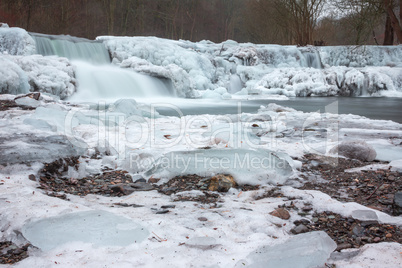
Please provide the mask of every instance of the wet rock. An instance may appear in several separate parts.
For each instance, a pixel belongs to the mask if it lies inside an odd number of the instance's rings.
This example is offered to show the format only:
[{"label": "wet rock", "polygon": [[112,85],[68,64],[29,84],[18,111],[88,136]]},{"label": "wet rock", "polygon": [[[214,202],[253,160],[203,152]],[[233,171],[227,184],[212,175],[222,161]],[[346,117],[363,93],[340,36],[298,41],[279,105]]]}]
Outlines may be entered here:
[{"label": "wet rock", "polygon": [[291,217],[290,216],[289,212],[285,209],[281,208],[278,208],[270,213],[269,214],[276,217],[286,220],[287,220]]},{"label": "wet rock", "polygon": [[231,175],[223,175],[221,174],[211,178],[210,183],[208,189],[209,191],[228,192],[230,188],[231,188],[236,186],[236,183],[234,179]]}]

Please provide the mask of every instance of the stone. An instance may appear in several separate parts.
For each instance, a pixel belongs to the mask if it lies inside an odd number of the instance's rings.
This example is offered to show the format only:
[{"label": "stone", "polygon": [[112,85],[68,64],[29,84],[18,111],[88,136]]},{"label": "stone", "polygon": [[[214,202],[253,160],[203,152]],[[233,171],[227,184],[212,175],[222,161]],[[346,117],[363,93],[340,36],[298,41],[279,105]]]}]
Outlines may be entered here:
[{"label": "stone", "polygon": [[269,214],[276,217],[286,220],[287,220],[291,217],[290,216],[289,212],[285,209],[281,208],[278,208],[270,213]]},{"label": "stone", "polygon": [[373,241],[376,243],[380,242],[381,240],[381,238],[379,237],[375,237]]},{"label": "stone", "polygon": [[387,233],[385,237],[388,238],[392,238],[393,235],[391,233]]},{"label": "stone", "polygon": [[364,141],[358,140],[352,140],[348,141],[344,141],[342,142],[338,145],[332,148],[330,151],[331,154],[338,154],[351,159],[356,159],[364,162],[368,162],[372,161],[376,158],[377,154],[375,150],[372,146],[368,144]]},{"label": "stone", "polygon": [[133,193],[134,191],[135,190],[130,187],[123,185],[114,185],[110,188],[111,190],[112,191],[116,193],[120,193],[124,195],[129,195]]},{"label": "stone", "polygon": [[290,231],[294,234],[299,234],[308,232],[310,230],[303,224],[301,224],[297,226]]},{"label": "stone", "polygon": [[31,174],[28,176],[28,179],[32,181],[36,181],[36,179],[35,175]]},{"label": "stone", "polygon": [[199,217],[198,220],[204,222],[208,221],[209,220],[205,217]]},{"label": "stone", "polygon": [[211,178],[210,183],[208,189],[209,191],[228,192],[230,188],[235,187],[236,185],[236,183],[234,179],[231,175],[226,175],[220,174]]},{"label": "stone", "polygon": [[352,244],[348,243],[341,243],[343,244],[339,244],[336,249],[336,251],[340,251],[345,249],[352,248]]},{"label": "stone", "polygon": [[402,191],[398,191],[400,192],[395,193],[394,197],[393,206],[393,214],[396,216],[398,216],[402,214]]},{"label": "stone", "polygon": [[376,221],[378,220],[378,216],[377,216],[376,212],[375,212],[371,210],[355,210],[353,211],[351,216],[355,219],[362,221]]}]

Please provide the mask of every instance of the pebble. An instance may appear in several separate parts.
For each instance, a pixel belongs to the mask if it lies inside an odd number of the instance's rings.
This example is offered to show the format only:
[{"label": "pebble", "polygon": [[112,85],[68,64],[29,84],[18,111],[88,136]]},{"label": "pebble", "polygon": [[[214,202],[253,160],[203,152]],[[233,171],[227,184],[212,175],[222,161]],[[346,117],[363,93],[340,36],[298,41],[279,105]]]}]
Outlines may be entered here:
[{"label": "pebble", "polygon": [[391,233],[387,233],[385,237],[388,238],[392,238],[392,234]]},{"label": "pebble", "polygon": [[381,240],[381,238],[379,237],[375,237],[373,241],[376,243],[380,242]]},{"label": "pebble", "polygon": [[28,176],[28,179],[32,181],[36,181],[36,179],[35,175],[31,174]]},{"label": "pebble", "polygon": [[173,205],[164,205],[160,207],[163,209],[170,209],[168,208],[173,209],[177,206]]},{"label": "pebble", "polygon": [[209,220],[205,217],[199,217],[198,220],[204,222],[208,221]]}]

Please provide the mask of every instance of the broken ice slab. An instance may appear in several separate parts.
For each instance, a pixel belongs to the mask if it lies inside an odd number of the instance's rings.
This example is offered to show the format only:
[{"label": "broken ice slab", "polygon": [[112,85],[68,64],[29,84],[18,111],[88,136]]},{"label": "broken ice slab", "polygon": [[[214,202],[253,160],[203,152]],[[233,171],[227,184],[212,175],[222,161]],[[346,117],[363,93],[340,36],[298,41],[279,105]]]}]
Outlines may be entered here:
[{"label": "broken ice slab", "polygon": [[41,136],[37,136],[33,134],[27,133],[26,134],[22,133],[7,137],[0,137],[0,153],[3,157],[0,157],[0,165],[21,163],[42,162],[50,162],[56,159],[65,157],[81,155],[85,153],[86,149],[77,145],[78,141],[73,144],[67,137],[63,135]]},{"label": "broken ice slab", "polygon": [[362,221],[376,221],[378,220],[378,216],[377,216],[376,212],[375,212],[371,210],[355,210],[353,211],[351,216],[355,219]]},{"label": "broken ice slab", "polygon": [[212,249],[218,245],[216,239],[212,237],[195,237],[193,238],[192,238],[186,242],[186,246],[193,248],[196,248],[204,250]]},{"label": "broken ice slab", "polygon": [[45,251],[47,251],[69,242],[78,242],[91,243],[96,246],[126,246],[135,243],[139,243],[148,237],[149,233],[147,229],[127,218],[104,211],[87,211],[67,214],[60,216],[47,218],[34,222],[28,223],[22,228],[22,232],[25,238],[33,245]]},{"label": "broken ice slab", "polygon": [[144,175],[148,178],[152,176],[158,178],[170,179],[178,175],[195,174],[202,176],[209,177],[218,174],[229,174],[233,176],[238,184],[252,184],[252,185],[269,183],[274,184],[283,184],[294,173],[288,161],[291,159],[287,155],[266,150],[260,149],[255,150],[239,149],[227,149],[211,149],[188,151],[178,151],[168,153],[157,159],[150,168]]},{"label": "broken ice slab", "polygon": [[248,267],[258,268],[256,267],[267,268],[292,268],[296,267],[300,268],[323,267],[325,263],[337,246],[335,242],[323,231],[316,232],[312,232],[298,235],[290,238],[286,241],[284,243],[271,246],[265,246],[248,255],[247,259]]}]

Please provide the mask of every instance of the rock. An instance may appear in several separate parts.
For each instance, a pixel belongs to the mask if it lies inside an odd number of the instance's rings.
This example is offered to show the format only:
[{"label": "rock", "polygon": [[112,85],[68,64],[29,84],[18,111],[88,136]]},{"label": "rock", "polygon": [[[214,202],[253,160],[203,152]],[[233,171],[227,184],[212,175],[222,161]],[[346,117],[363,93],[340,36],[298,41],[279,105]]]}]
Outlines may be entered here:
[{"label": "rock", "polygon": [[157,183],[161,180],[159,179],[153,178],[149,178],[151,179],[148,179],[148,183],[156,184]]},{"label": "rock", "polygon": [[160,209],[170,209],[168,208],[173,209],[177,206],[173,205],[165,205],[160,207],[162,208]]},{"label": "rock", "polygon": [[205,217],[199,217],[198,220],[204,222],[208,221],[209,220]]},{"label": "rock", "polygon": [[289,212],[285,209],[281,208],[277,208],[277,209],[270,213],[269,214],[276,217],[286,220],[287,220],[291,217],[290,216]]},{"label": "rock", "polygon": [[297,226],[290,231],[294,234],[299,234],[308,232],[310,230],[303,224],[301,224]]},{"label": "rock", "polygon": [[359,225],[355,225],[353,228],[351,233],[353,234],[351,235],[354,235],[358,237],[361,237],[365,235],[365,230],[367,230],[363,227]]},{"label": "rock", "polygon": [[352,244],[348,243],[341,243],[343,244],[339,244],[336,249],[336,251],[340,251],[345,249],[352,248]]},{"label": "rock", "polygon": [[385,237],[388,238],[392,238],[393,235],[391,233],[387,233]]},{"label": "rock", "polygon": [[170,212],[169,210],[160,210],[155,213],[157,214],[166,214]]},{"label": "rock", "polygon": [[133,188],[123,185],[114,185],[109,189],[115,193],[119,193],[124,195],[128,195],[132,194],[135,190]]},{"label": "rock", "polygon": [[375,150],[372,146],[368,144],[364,141],[356,140],[352,140],[350,141],[344,141],[330,150],[331,155],[332,154],[338,154],[351,159],[356,159],[364,162],[367,161],[369,162],[374,160],[376,158],[377,154]]},{"label": "rock", "polygon": [[228,192],[230,188],[231,188],[236,186],[236,183],[234,179],[231,175],[223,175],[221,174],[211,178],[210,183],[208,189],[209,191]]},{"label": "rock", "polygon": [[35,175],[31,174],[28,176],[28,179],[32,181],[36,181],[36,179]]},{"label": "rock", "polygon": [[396,216],[398,216],[402,214],[402,191],[398,191],[400,192],[395,193],[394,197],[393,208],[393,214]]},{"label": "rock", "polygon": [[151,184],[141,181],[143,182],[139,182],[131,183],[128,185],[133,188],[134,188],[134,191],[150,191],[154,189],[154,185],[153,187]]},{"label": "rock", "polygon": [[375,237],[373,241],[376,243],[380,242],[381,240],[381,238],[379,237]]}]

